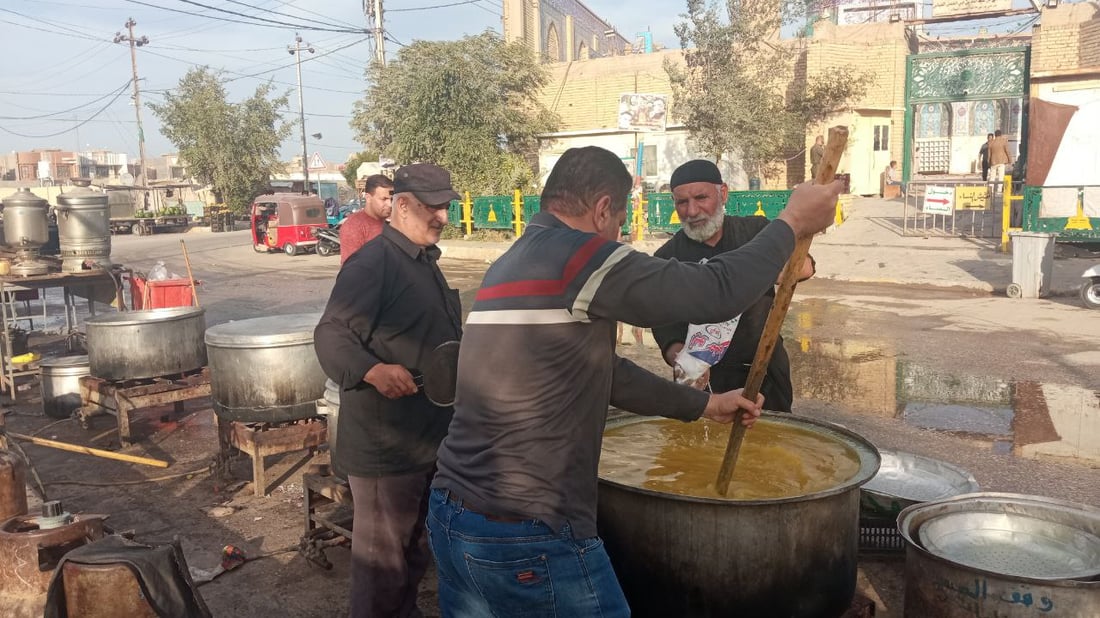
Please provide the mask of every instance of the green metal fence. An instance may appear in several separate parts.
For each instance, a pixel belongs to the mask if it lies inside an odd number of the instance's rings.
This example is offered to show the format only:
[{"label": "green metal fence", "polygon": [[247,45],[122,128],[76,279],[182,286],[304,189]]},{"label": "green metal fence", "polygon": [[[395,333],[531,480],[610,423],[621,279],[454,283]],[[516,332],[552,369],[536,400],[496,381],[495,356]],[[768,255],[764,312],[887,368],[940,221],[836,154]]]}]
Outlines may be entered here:
[{"label": "green metal fence", "polygon": [[[742,191],[730,192],[725,208],[727,214],[737,216],[763,215],[772,220],[786,207],[791,191]],[[473,225],[474,229],[514,229],[514,208],[512,196],[485,196],[472,199]],[[646,214],[648,231],[673,233],[681,228],[675,212],[674,202],[671,193],[651,193],[646,195]],[[523,196],[522,217],[525,225],[540,208],[540,195]],[[449,224],[462,227],[462,201],[451,201],[448,211]],[[629,215],[622,229],[624,234],[631,232],[632,219]]]},{"label": "green metal fence", "polygon": [[1026,231],[1057,233],[1057,240],[1067,242],[1100,242],[1100,217],[1083,217],[1079,216],[1059,217],[1041,217],[1044,189],[1077,189],[1077,198],[1078,214],[1083,203],[1085,189],[1097,187],[1096,186],[1058,187],[1025,186],[1023,192],[1023,205],[1022,228]]}]

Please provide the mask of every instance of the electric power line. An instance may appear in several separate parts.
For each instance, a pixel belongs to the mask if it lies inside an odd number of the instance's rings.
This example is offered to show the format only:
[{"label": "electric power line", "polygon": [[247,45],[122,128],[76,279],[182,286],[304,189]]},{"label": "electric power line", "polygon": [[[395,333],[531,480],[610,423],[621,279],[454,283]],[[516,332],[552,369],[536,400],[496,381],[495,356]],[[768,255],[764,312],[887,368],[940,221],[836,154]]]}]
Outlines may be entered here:
[{"label": "electric power line", "polygon": [[362,29],[354,29],[347,27],[340,27],[336,29],[330,28],[322,28],[300,24],[289,24],[285,22],[263,18],[208,5],[192,0],[179,0],[177,1],[219,12],[255,20],[254,21],[275,24],[280,27],[307,30],[354,33],[362,33],[366,31]]},{"label": "electric power line", "polygon": [[90,117],[82,121],[74,126],[52,134],[38,135],[32,135],[19,133],[6,128],[0,125],[0,130],[10,134],[25,138],[38,139],[54,137],[76,130],[101,115],[125,93],[126,88],[130,86],[132,80],[128,80],[123,86],[114,93],[115,96],[106,104]]},{"label": "electric power line", "polygon": [[[323,21],[297,16],[250,4],[236,0],[226,0],[227,2],[259,10],[274,15],[282,16],[332,27],[343,28],[351,27],[346,24],[342,24]],[[257,17],[253,16],[254,20]]]},{"label": "electric power line", "polygon": [[[94,104],[115,94],[119,89],[110,92],[95,99],[69,109],[32,116],[0,116],[0,120],[20,120],[20,121],[41,119],[64,114],[71,113]],[[128,82],[119,88],[124,88],[130,84],[132,80],[128,80]]]},{"label": "electric power line", "polygon": [[456,2],[427,6],[392,9],[386,9],[386,13],[407,12],[428,10],[451,7],[466,5],[478,2],[480,0],[463,0]]},{"label": "electric power line", "polygon": [[[268,20],[264,20],[272,23],[263,23],[256,21],[247,21],[220,16],[211,15],[194,11],[186,11],[144,2],[140,0],[124,0],[129,3],[181,14],[226,22],[255,26],[284,29],[289,29],[336,32],[362,34],[365,30],[341,29],[328,29],[302,24],[290,24]],[[188,2],[206,8],[215,8],[196,3]],[[234,13],[252,19],[258,19],[244,14]]]}]

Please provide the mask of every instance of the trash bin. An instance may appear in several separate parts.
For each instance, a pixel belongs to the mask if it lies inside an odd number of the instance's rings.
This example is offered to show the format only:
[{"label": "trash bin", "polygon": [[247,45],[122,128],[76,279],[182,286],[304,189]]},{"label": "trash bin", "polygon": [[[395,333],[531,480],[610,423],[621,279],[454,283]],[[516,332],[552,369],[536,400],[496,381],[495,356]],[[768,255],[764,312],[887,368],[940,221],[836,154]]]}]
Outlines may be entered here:
[{"label": "trash bin", "polygon": [[748,183],[748,190],[753,191],[759,191],[761,188],[761,182],[760,178],[756,177],[750,177]]},{"label": "trash bin", "polygon": [[1049,295],[1053,271],[1053,256],[1056,235],[1049,233],[1027,232],[1010,233],[1012,250],[1012,281],[1006,289],[1007,296],[1011,298],[1038,298]]}]

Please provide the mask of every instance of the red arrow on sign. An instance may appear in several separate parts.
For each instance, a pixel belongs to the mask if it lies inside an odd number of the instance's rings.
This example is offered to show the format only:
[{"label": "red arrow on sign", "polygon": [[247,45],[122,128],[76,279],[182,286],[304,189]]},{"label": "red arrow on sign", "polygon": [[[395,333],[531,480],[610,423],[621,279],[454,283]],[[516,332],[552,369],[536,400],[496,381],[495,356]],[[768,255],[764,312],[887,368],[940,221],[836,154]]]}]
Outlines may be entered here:
[{"label": "red arrow on sign", "polygon": [[945,205],[949,203],[947,199],[941,199],[943,198],[939,199],[926,199],[925,201],[927,202],[943,204]]}]

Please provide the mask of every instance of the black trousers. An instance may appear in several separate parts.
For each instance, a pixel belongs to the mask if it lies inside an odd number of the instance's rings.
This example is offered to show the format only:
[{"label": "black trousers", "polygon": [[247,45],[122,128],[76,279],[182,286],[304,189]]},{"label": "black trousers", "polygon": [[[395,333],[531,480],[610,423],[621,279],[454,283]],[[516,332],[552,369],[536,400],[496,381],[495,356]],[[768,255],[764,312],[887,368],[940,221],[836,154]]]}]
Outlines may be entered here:
[{"label": "black trousers", "polygon": [[350,577],[351,583],[350,605],[352,618],[415,618],[421,615],[416,603],[418,587],[431,560],[425,524],[431,480],[435,469],[426,472],[404,475],[377,477],[348,476],[354,503]]}]

